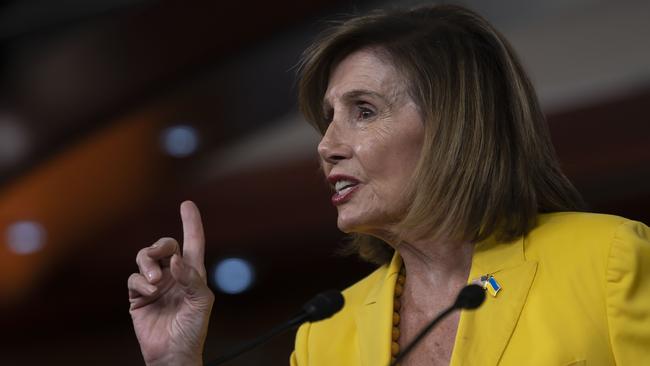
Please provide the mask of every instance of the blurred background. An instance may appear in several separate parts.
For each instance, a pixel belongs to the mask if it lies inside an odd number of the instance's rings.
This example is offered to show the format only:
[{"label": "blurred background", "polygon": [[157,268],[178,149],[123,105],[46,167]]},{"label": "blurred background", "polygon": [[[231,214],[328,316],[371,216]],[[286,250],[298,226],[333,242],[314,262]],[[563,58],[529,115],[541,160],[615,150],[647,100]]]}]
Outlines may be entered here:
[{"label": "blurred background", "polygon": [[[413,1],[278,0],[274,1],[24,0],[0,2],[0,338],[1,365],[143,365],[128,313],[126,278],[136,270],[136,251],[163,236],[183,237],[178,209],[181,200],[193,199],[202,211],[208,244],[206,263],[216,300],[205,352],[208,360],[292,315],[308,298],[326,288],[343,289],[374,269],[356,259],[335,255],[343,240],[316,157],[317,134],[301,119],[296,108],[295,67],[304,48],[330,20],[380,7],[413,6]],[[563,168],[595,211],[613,213],[650,223],[650,25],[650,2],[643,0],[605,0],[487,1],[458,1],[487,17],[514,44],[537,87]],[[285,334],[231,365],[285,365],[292,349],[293,333]]]}]

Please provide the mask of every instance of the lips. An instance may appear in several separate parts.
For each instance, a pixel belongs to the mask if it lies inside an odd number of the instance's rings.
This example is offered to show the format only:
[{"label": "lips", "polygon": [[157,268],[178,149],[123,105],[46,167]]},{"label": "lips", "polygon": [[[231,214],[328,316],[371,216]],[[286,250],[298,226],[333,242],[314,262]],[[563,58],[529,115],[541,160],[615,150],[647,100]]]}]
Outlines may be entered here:
[{"label": "lips", "polygon": [[331,199],[333,205],[337,206],[346,202],[350,200],[359,187],[359,180],[353,177],[344,175],[337,174],[328,176],[328,181],[333,185],[335,192],[332,196]]}]

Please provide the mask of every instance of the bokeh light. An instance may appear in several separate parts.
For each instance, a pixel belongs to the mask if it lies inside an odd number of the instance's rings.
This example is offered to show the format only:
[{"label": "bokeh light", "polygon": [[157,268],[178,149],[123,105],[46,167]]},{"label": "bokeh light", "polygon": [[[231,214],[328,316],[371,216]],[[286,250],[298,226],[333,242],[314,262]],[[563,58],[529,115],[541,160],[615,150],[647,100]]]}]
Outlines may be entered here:
[{"label": "bokeh light", "polygon": [[46,233],[42,225],[34,221],[19,221],[12,224],[7,228],[6,235],[6,242],[10,250],[17,254],[24,255],[34,253],[42,249],[45,245]]},{"label": "bokeh light", "polygon": [[194,127],[187,125],[174,125],[163,130],[161,134],[161,141],[163,150],[168,154],[174,157],[178,157],[180,158],[189,156],[195,153],[199,145],[199,136],[197,131]]},{"label": "bokeh light", "polygon": [[219,262],[214,266],[213,275],[213,279],[214,283],[219,290],[228,294],[239,294],[249,289],[253,285],[255,274],[254,268],[251,263],[244,259],[240,258],[227,258]]}]

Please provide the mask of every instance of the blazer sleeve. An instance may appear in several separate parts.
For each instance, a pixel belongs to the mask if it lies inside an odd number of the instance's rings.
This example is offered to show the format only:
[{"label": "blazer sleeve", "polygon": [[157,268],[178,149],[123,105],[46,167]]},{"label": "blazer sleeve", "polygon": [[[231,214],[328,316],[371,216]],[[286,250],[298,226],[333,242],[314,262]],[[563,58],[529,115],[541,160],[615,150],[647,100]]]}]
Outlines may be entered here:
[{"label": "blazer sleeve", "polygon": [[307,342],[310,326],[311,324],[307,322],[300,326],[297,332],[295,340],[295,347],[290,357],[290,366],[308,366],[308,361]]},{"label": "blazer sleeve", "polygon": [[639,222],[625,220],[617,229],[611,244],[607,265],[606,282],[606,297],[609,337],[616,364],[620,366],[635,365],[650,365],[650,229],[645,225]]}]

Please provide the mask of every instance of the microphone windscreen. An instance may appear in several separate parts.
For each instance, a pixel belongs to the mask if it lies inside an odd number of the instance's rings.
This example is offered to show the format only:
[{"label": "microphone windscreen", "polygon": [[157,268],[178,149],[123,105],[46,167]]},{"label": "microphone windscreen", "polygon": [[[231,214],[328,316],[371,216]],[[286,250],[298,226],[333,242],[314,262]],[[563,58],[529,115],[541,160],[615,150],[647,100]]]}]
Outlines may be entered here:
[{"label": "microphone windscreen", "polygon": [[458,296],[454,305],[455,308],[466,309],[476,309],[482,304],[485,299],[485,290],[481,286],[474,284],[463,287]]},{"label": "microphone windscreen", "polygon": [[339,311],[344,306],[344,299],[340,292],[333,290],[328,290],[317,295],[309,301],[302,307],[307,316],[307,321],[313,322],[325,319],[330,317]]}]

